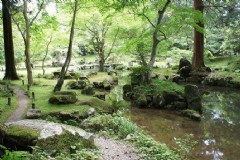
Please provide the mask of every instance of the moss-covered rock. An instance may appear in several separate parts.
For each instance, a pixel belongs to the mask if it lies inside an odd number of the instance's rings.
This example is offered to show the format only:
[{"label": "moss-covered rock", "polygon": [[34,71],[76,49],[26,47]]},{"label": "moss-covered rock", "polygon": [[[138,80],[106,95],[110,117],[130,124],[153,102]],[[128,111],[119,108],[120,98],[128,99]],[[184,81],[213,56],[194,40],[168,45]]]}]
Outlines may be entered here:
[{"label": "moss-covered rock", "polygon": [[75,150],[79,150],[89,148],[95,148],[93,142],[82,138],[82,137],[78,135],[74,135],[68,131],[64,131],[62,134],[51,137],[45,138],[47,139],[42,139],[38,140],[37,144],[35,144],[49,154],[53,155],[59,153],[69,154],[75,152]]},{"label": "moss-covered rock", "polygon": [[88,105],[95,108],[98,111],[104,113],[108,113],[112,114],[114,111],[114,109],[111,104],[107,102],[94,97],[88,100],[79,102],[80,105]]},{"label": "moss-covered rock", "polygon": [[53,95],[51,98],[50,96],[49,103],[54,104],[73,104],[77,102],[77,98],[75,96],[65,95]]},{"label": "moss-covered rock", "polygon": [[30,146],[34,146],[36,143],[39,135],[39,131],[26,127],[15,125],[11,125],[7,127],[6,127],[1,131],[3,134],[3,144],[8,147],[20,149],[30,149]]},{"label": "moss-covered rock", "polygon": [[92,86],[88,85],[90,86],[87,86],[83,89],[81,93],[87,95],[94,95],[95,93],[95,92]]},{"label": "moss-covered rock", "polygon": [[87,86],[87,82],[83,81],[71,81],[67,83],[66,86],[68,89],[83,89]]},{"label": "moss-covered rock", "polygon": [[48,114],[50,115],[57,118],[58,119],[62,121],[72,120],[76,120],[79,121],[84,119],[88,117],[89,115],[87,110],[85,111],[81,111],[75,110],[77,111],[67,111],[55,112]]},{"label": "moss-covered rock", "polygon": [[194,120],[199,121],[201,120],[201,115],[199,114],[200,113],[194,110],[188,109],[187,110],[183,110],[182,113],[183,115],[188,117]]},{"label": "moss-covered rock", "polygon": [[105,80],[103,82],[103,86],[105,90],[111,90],[112,87],[109,81]]},{"label": "moss-covered rock", "polygon": [[201,97],[197,86],[193,85],[186,85],[185,88],[184,93],[185,91],[185,96],[187,101],[188,107],[189,109],[197,111],[200,113],[202,113],[202,108]]},{"label": "moss-covered rock", "polygon": [[163,96],[158,94],[159,95],[153,95],[152,106],[156,108],[163,108],[165,104],[165,100],[164,100]]},{"label": "moss-covered rock", "polygon": [[37,119],[42,117],[41,110],[37,109],[31,109],[33,108],[29,109],[28,109],[26,114],[26,118],[29,119]]},{"label": "moss-covered rock", "polygon": [[137,106],[142,108],[147,107],[147,99],[145,95],[143,94],[139,94],[135,95],[135,96],[134,100],[135,98],[134,102]]},{"label": "moss-covered rock", "polygon": [[105,100],[106,94],[104,93],[95,93],[94,97],[96,97],[102,100]]},{"label": "moss-covered rock", "polygon": [[184,101],[184,97],[180,94],[176,92],[172,91],[164,91],[163,93],[163,97],[165,101],[166,106],[167,105],[172,103],[176,101]]}]

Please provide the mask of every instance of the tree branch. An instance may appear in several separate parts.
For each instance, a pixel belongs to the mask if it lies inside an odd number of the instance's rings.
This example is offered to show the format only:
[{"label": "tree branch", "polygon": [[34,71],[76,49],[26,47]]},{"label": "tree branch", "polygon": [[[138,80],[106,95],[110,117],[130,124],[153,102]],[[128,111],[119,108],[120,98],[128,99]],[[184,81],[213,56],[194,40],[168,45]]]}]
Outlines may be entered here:
[{"label": "tree branch", "polygon": [[40,6],[39,10],[38,11],[29,24],[31,26],[38,16],[43,8],[44,2],[46,1],[43,1]]},{"label": "tree branch", "polygon": [[153,28],[157,28],[156,27],[152,22],[148,16],[144,13],[141,14],[148,20],[148,21],[152,26]]},{"label": "tree branch", "polygon": [[18,22],[17,24],[17,22],[13,16],[12,17],[11,15],[12,19],[16,25],[18,29],[21,34],[21,35],[25,42],[25,38],[24,33],[21,28],[19,24]]},{"label": "tree branch", "polygon": [[116,40],[119,33],[119,29],[118,27],[117,33],[115,35],[114,40],[112,44],[111,48],[108,53],[104,60],[106,61],[106,60],[110,55],[112,52],[113,48],[115,45]]}]

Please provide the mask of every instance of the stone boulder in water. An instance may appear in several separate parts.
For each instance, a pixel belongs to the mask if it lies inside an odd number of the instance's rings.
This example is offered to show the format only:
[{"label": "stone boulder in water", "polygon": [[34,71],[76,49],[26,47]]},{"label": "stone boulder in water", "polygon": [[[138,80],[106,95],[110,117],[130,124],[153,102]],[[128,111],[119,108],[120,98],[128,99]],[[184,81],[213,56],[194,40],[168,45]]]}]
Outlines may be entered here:
[{"label": "stone boulder in water", "polygon": [[186,85],[184,91],[185,96],[187,101],[188,107],[189,109],[197,111],[200,113],[202,113],[202,108],[201,97],[197,86],[195,85]]}]

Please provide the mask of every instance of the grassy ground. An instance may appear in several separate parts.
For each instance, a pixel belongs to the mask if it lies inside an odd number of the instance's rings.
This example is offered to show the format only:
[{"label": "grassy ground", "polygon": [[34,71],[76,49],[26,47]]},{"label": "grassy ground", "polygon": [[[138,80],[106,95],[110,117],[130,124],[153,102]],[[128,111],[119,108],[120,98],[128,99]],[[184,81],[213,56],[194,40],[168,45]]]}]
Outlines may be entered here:
[{"label": "grassy ground", "polygon": [[12,96],[11,97],[11,104],[9,107],[8,102],[8,95],[7,97],[6,93],[7,95],[6,90],[4,85],[2,88],[1,86],[0,93],[0,98],[1,96],[0,103],[0,123],[2,123],[6,121],[7,119],[15,109],[17,105],[16,100],[16,95]]},{"label": "grassy ground", "polygon": [[[12,84],[18,85],[21,89],[25,90],[28,94],[31,102],[30,103],[34,102],[36,106],[36,108],[40,109],[44,115],[48,115],[47,114],[52,112],[69,111],[77,111],[75,110],[86,112],[89,108],[89,106],[83,105],[70,104],[66,105],[55,105],[48,103],[48,101],[53,92],[52,92],[57,82],[57,80],[50,80],[42,78],[34,78],[34,85],[30,87],[30,91],[27,91],[27,87],[26,83],[27,83],[26,77],[25,75],[22,79],[26,82],[25,83],[24,87],[22,84],[22,80],[17,81],[13,81]],[[77,93],[77,96],[78,100],[87,100],[91,98],[92,98],[92,96],[88,96],[81,94],[81,90],[70,90],[66,88],[65,84],[73,80],[65,80],[64,84],[62,88],[62,91],[73,91]],[[94,76],[93,75],[90,79],[91,82],[96,81],[103,81],[104,79],[108,79],[112,78],[106,74],[108,73],[98,73],[98,75]],[[35,100],[32,100],[32,92],[36,93],[35,94]],[[34,69],[34,76],[39,73],[37,69],[37,73]]]},{"label": "grassy ground", "polygon": [[[74,111],[78,110],[81,111],[85,111],[89,109],[89,107],[87,106],[79,106],[74,104],[68,105],[55,105],[48,103],[48,101],[50,97],[53,93],[52,93],[54,85],[56,84],[56,80],[49,80],[38,78],[40,79],[35,79],[35,85],[31,86],[29,91],[27,91],[27,86],[22,86],[22,82],[20,81],[14,81],[13,83],[19,86],[27,92],[30,98],[30,101],[35,103],[36,107],[37,108],[41,110],[44,115],[45,113],[45,115],[51,112],[69,111]],[[75,90],[75,91],[77,94],[78,99],[87,99],[91,97],[83,95],[82,95],[79,90]],[[35,100],[32,99],[32,92],[36,93],[35,94]],[[64,85],[62,90],[67,90]]]}]

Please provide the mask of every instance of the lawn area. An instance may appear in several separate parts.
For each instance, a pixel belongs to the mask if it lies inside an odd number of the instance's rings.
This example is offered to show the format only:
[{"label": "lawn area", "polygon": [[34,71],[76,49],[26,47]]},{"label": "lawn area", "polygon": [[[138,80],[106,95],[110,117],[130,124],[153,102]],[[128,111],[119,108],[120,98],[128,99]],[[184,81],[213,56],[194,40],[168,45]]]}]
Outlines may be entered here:
[{"label": "lawn area", "polygon": [[0,123],[2,123],[6,121],[11,114],[15,109],[17,105],[16,100],[16,95],[12,96],[11,97],[11,104],[9,107],[8,102],[8,96],[9,94],[6,89],[6,86],[1,86],[0,93],[1,97],[0,102]]}]

